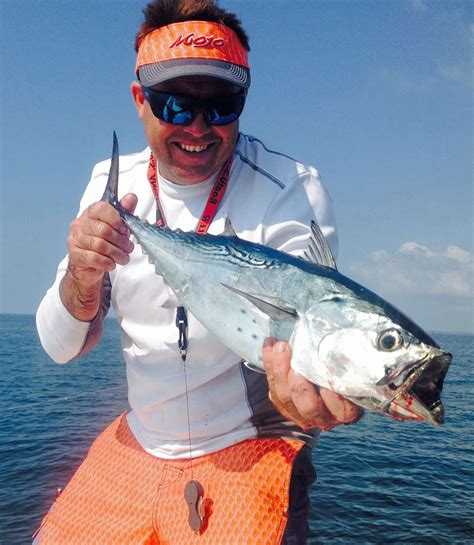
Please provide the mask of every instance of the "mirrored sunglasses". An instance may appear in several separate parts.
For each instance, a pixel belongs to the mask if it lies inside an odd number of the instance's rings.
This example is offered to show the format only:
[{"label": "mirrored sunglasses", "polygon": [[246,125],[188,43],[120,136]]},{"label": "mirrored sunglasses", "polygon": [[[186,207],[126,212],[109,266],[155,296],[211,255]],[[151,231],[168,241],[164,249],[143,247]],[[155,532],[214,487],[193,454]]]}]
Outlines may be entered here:
[{"label": "mirrored sunglasses", "polygon": [[210,125],[221,126],[229,124],[237,120],[243,111],[246,97],[246,92],[243,90],[237,94],[217,96],[209,99],[196,99],[191,97],[158,91],[142,85],[142,89],[154,115],[159,119],[167,123],[184,126],[189,125],[193,122],[199,112],[203,112],[206,122]]}]

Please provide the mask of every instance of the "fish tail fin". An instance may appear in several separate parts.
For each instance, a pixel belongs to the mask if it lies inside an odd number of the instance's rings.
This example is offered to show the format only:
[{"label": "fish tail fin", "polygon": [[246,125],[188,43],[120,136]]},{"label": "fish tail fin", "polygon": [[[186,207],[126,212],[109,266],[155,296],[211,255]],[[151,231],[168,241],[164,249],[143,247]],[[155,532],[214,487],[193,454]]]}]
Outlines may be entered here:
[{"label": "fish tail fin", "polygon": [[113,146],[110,170],[109,171],[108,180],[101,200],[104,201],[109,202],[114,205],[118,204],[118,189],[119,167],[119,150],[117,137],[115,131],[113,133]]}]

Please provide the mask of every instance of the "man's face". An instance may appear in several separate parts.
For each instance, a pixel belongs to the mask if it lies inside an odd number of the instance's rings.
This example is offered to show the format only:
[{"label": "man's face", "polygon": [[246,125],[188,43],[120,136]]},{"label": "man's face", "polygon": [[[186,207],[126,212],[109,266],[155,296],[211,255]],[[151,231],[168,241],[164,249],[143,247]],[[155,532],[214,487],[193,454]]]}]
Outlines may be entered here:
[{"label": "man's face", "polygon": [[[173,125],[162,121],[154,116],[149,104],[144,98],[141,85],[136,81],[132,85],[132,93],[139,116],[144,125],[145,134],[151,149],[157,160],[159,171],[162,176],[170,181],[184,185],[190,185],[204,181],[219,171],[228,158],[233,154],[238,137],[239,127],[238,120],[226,126],[209,126],[201,111],[189,126]],[[156,90],[201,99],[209,99],[213,97],[237,93],[239,88],[220,79],[194,76],[173,79],[156,86]]]}]

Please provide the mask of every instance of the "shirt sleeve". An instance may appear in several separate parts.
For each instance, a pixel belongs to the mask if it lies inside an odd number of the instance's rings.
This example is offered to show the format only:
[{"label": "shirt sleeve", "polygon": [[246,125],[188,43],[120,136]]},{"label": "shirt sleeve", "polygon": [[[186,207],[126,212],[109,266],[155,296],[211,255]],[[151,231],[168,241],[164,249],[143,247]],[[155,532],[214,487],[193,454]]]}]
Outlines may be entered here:
[{"label": "shirt sleeve", "polygon": [[59,292],[59,287],[67,267],[67,256],[59,265],[55,282],[47,292],[39,306],[36,316],[36,322],[38,334],[43,348],[56,363],[65,363],[71,360],[79,354],[85,342],[90,325],[90,322],[83,322],[73,317],[64,306],[61,300]]},{"label": "shirt sleeve", "polygon": [[336,259],[338,248],[338,237],[334,209],[330,196],[320,180],[318,172],[313,168],[309,168],[300,173],[287,183],[270,204],[264,217],[264,244],[294,255],[301,256],[308,247],[311,231],[311,221],[315,221],[324,235]]},{"label": "shirt sleeve", "polygon": [[[83,322],[72,316],[62,303],[59,291],[61,282],[66,272],[68,261],[67,255],[59,264],[54,282],[45,295],[39,306],[36,316],[37,329],[40,341],[47,354],[57,363],[66,363],[80,355],[93,322]],[[78,216],[91,204],[100,200],[106,181],[105,170],[101,164],[95,167],[90,181],[81,200]]]}]

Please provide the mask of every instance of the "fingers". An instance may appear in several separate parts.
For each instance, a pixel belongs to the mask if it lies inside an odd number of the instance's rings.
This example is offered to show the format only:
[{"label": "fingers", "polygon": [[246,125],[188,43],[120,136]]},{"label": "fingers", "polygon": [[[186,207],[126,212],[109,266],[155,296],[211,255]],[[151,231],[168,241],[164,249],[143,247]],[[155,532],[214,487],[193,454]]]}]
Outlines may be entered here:
[{"label": "fingers", "polygon": [[[133,250],[133,245],[129,239],[129,231],[116,210],[109,204],[105,202],[98,202],[86,209],[81,216],[72,222],[68,240],[70,263],[69,269],[74,274],[79,275],[87,273],[92,277],[113,270],[117,264],[124,265],[128,263],[130,254]],[[122,199],[127,207],[133,211],[136,204],[136,197],[130,194]]]},{"label": "fingers", "polygon": [[358,407],[338,394],[316,386],[294,371],[291,367],[291,349],[288,343],[269,338],[265,342],[263,348],[263,359],[269,385],[269,395],[271,400],[280,412],[305,430],[315,427],[327,430],[340,424],[353,422],[359,419],[362,413]]},{"label": "fingers", "polygon": [[107,202],[100,201],[93,204],[85,210],[81,217],[81,218],[85,215],[87,219],[93,220],[97,220],[108,225],[112,228],[123,234],[127,234],[128,230],[116,209]]},{"label": "fingers", "polygon": [[277,343],[276,339],[271,338],[267,338],[264,343],[263,348],[263,359],[269,385],[270,393],[276,400],[273,402],[278,402],[283,406],[287,404],[291,401],[291,392],[289,387],[287,378],[290,367],[286,362],[285,345],[281,342],[277,352],[276,347]]},{"label": "fingers", "polygon": [[280,412],[284,416],[305,430],[312,427],[327,428],[330,424],[330,417],[313,385],[295,373],[290,367],[291,357],[291,350],[288,344],[274,339],[266,339],[263,349],[263,358],[269,385],[269,394],[272,402]]},{"label": "fingers", "polygon": [[137,203],[138,199],[136,195],[132,193],[129,193],[124,196],[120,201],[121,206],[128,212],[132,214],[134,213]]},{"label": "fingers", "polygon": [[288,374],[288,383],[291,390],[293,402],[299,413],[304,419],[308,427],[318,427],[322,429],[328,429],[335,425],[333,416],[326,406],[317,388],[307,380],[292,370]]},{"label": "fingers", "polygon": [[[129,261],[128,253],[133,249],[133,245],[129,240],[127,234],[123,234],[104,222],[99,220],[91,219],[87,221],[82,221],[78,219],[72,228],[72,242],[75,247],[80,249],[92,259],[96,253],[98,261],[102,255],[114,264],[116,263],[124,265]],[[79,258],[84,257],[80,255]]]},{"label": "fingers", "polygon": [[347,424],[356,422],[363,416],[363,409],[336,393],[324,388],[320,388],[320,395],[325,405],[337,422]]}]

